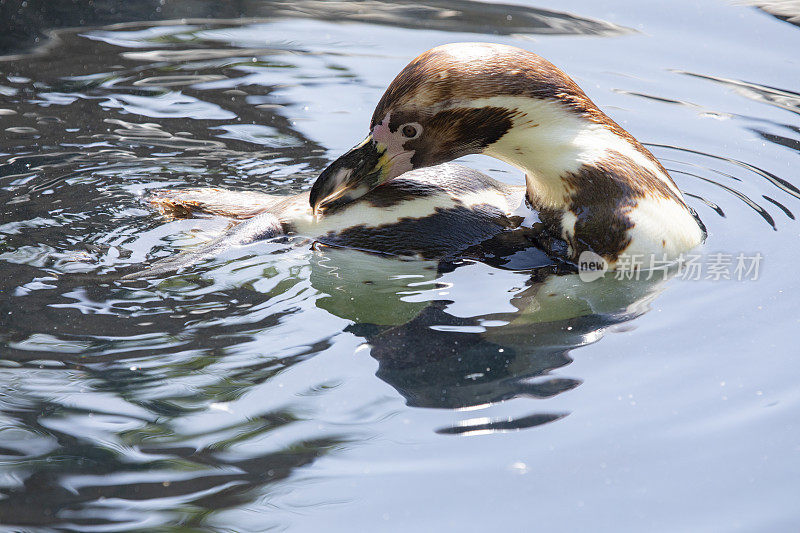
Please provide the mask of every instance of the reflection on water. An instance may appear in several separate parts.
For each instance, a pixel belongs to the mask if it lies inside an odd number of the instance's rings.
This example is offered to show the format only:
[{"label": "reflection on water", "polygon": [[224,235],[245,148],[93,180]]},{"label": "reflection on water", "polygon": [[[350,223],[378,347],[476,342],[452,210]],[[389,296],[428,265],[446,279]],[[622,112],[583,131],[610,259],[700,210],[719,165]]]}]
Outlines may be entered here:
[{"label": "reflection on water", "polygon": [[[712,167],[708,167],[695,163],[661,157],[663,162],[676,164],[697,169],[706,174],[710,174],[719,178],[709,178],[694,172],[668,167],[669,173],[689,176],[711,184],[725,191],[742,202],[757,213],[771,226],[773,230],[777,230],[773,217],[767,210],[754,200],[735,188],[735,183],[743,180],[734,175]],[[772,173],[748,163],[731,158],[719,156],[685,148],[663,145],[650,144],[650,146],[665,148],[699,156],[705,159],[721,161],[743,169],[765,180],[780,191],[796,198],[800,198],[800,190],[790,182]],[[780,202],[762,193],[761,197],[776,206],[789,218],[794,220],[794,216],[790,209]],[[722,216],[725,215],[717,205],[703,197],[689,193],[689,195],[698,198]],[[719,177],[734,185],[733,187],[720,182]],[[776,144],[785,144],[780,142]]]},{"label": "reflection on water", "polygon": [[778,2],[767,0],[746,0],[747,4],[754,6],[779,19],[800,26],[800,6],[797,2],[791,1]]},{"label": "reflection on water", "polygon": [[[319,410],[333,400],[340,380],[294,381],[294,397],[281,394],[283,374],[313,356],[331,349],[338,329],[361,337],[378,363],[377,376],[397,390],[412,407],[467,409],[520,398],[535,401],[522,414],[502,419],[472,418],[435,430],[442,434],[472,434],[523,429],[557,420],[569,414],[536,407],[535,400],[549,398],[579,386],[581,379],[551,375],[553,371],[570,363],[570,350],[598,340],[606,328],[643,314],[663,283],[617,281],[610,277],[587,284],[571,276],[492,270],[477,263],[466,263],[447,273],[438,272],[435,264],[386,258],[345,250],[281,249],[281,244],[264,244],[205,266],[205,271],[153,282],[118,282],[94,286],[72,275],[46,276],[23,285],[11,314],[17,327],[6,331],[7,360],[4,410],[7,427],[4,449],[13,478],[23,482],[5,486],[0,511],[7,520],[20,525],[59,523],[78,528],[114,522],[140,528],[171,520],[168,510],[178,505],[196,509],[180,520],[199,525],[207,512],[244,505],[291,478],[294,470],[367,436],[351,426],[369,421],[371,407]],[[500,276],[485,290],[492,291],[476,305],[471,284],[490,275]],[[137,501],[164,508],[164,516],[140,517]],[[47,309],[30,309],[38,290],[49,293]],[[25,369],[38,370],[33,381],[20,382],[16,376]],[[51,514],[40,516],[41,500]],[[60,297],[47,289],[58,286]]]},{"label": "reflection on water", "polygon": [[[140,201],[150,188],[213,187],[291,194],[307,189],[320,170],[358,137],[386,83],[418,51],[450,40],[493,40],[540,50],[573,73],[594,98],[653,148],[710,227],[710,250],[764,252],[767,271],[759,291],[778,301],[790,276],[780,269],[780,252],[792,248],[800,191],[790,164],[798,152],[797,99],[792,80],[773,82],[760,71],[732,73],[661,55],[654,75],[650,59],[631,54],[631,42],[664,44],[656,18],[644,29],[635,17],[606,16],[588,4],[572,15],[546,5],[534,7],[462,0],[435,2],[132,1],[115,12],[52,3],[28,1],[40,14],[62,13],[47,24],[23,10],[25,35],[14,42],[21,47],[50,27],[95,26],[55,32],[48,45],[0,63],[0,432],[0,523],[21,528],[51,527],[85,531],[175,528],[242,530],[329,527],[328,515],[373,531],[387,525],[381,514],[409,509],[403,528],[428,530],[440,508],[457,518],[485,499],[517,510],[487,513],[477,526],[519,528],[532,499],[546,503],[535,511],[546,528],[549,517],[591,530],[569,503],[547,499],[567,493],[615,509],[609,493],[629,501],[647,485],[656,503],[637,500],[644,515],[655,516],[694,485],[693,474],[720,481],[716,491],[741,484],[726,475],[766,446],[742,436],[772,435],[772,442],[797,442],[769,432],[749,399],[729,402],[734,415],[709,402],[708,381],[734,383],[724,372],[758,375],[749,356],[737,365],[742,331],[758,344],[758,328],[780,328],[792,313],[748,314],[766,307],[749,286],[606,277],[588,284],[549,267],[525,271],[508,262],[464,260],[449,264],[403,260],[288,241],[259,243],[227,251],[183,273],[143,280],[120,280],[116,274],[195,247],[219,235],[230,223],[216,218],[164,220]],[[615,473],[659,467],[629,458],[679,455],[666,470],[681,469],[682,490],[639,478],[607,477],[619,448],[628,454]],[[776,378],[757,387],[790,420],[797,413],[790,387]],[[522,179],[494,162],[476,158],[468,163],[507,181]],[[697,449],[725,449],[699,467],[682,467]],[[717,336],[704,319],[727,315],[733,329]],[[759,493],[792,494],[792,485],[773,478]],[[769,335],[775,354],[792,353],[778,330]],[[797,368],[782,359],[772,363],[790,377]],[[781,516],[781,509],[764,507],[751,516]],[[661,530],[682,529],[670,515]],[[518,476],[533,469],[539,484]],[[759,149],[735,151],[756,139]],[[641,411],[630,410],[642,395]]]},{"label": "reflection on water", "polygon": [[319,0],[250,0],[222,3],[212,0],[135,0],[121,4],[112,0],[96,0],[91,4],[84,5],[66,0],[28,0],[15,10],[12,2],[7,3],[5,20],[9,22],[9,33],[0,38],[0,50],[10,50],[43,38],[43,30],[56,27],[96,26],[131,21],[197,19],[234,19],[238,17],[269,19],[294,18],[312,19],[336,22],[360,22],[417,29],[504,35],[513,34],[577,35],[582,34],[611,35],[628,33],[634,30],[604,21],[541,8],[503,3],[487,3],[470,0],[451,0],[432,2],[374,0],[369,2],[357,1],[350,2]]},{"label": "reflection on water", "polygon": [[[568,353],[573,349],[598,340],[609,326],[630,320],[644,312],[665,281],[662,276],[654,276],[652,280],[617,280],[611,275],[591,283],[580,282],[577,275],[555,276],[545,272],[490,272],[498,277],[487,290],[499,294],[486,294],[474,310],[474,291],[469,284],[487,273],[487,267],[467,262],[450,272],[435,276],[433,265],[418,261],[408,262],[340,250],[327,250],[323,258],[312,261],[311,284],[323,295],[317,304],[335,315],[354,322],[347,330],[366,339],[370,355],[379,361],[378,376],[398,390],[411,406],[462,409],[518,398],[547,398],[576,387],[581,381],[550,376],[550,371],[571,363]],[[518,429],[532,425],[531,420],[549,421],[560,417],[546,414],[502,422],[498,429]],[[387,272],[392,272],[395,279],[375,281]],[[415,295],[412,286],[423,292]]]},{"label": "reflection on water", "polygon": [[681,74],[715,82],[728,86],[744,97],[759,101],[779,107],[795,113],[800,113],[800,93],[793,91],[761,85],[754,83],[689,72],[678,72]]}]

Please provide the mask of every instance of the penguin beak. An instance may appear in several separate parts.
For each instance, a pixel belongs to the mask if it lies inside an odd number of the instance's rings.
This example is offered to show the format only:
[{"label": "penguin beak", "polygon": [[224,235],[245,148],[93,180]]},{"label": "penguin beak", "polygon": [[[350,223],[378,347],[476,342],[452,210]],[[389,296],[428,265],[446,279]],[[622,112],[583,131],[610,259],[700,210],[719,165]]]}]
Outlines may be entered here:
[{"label": "penguin beak", "polygon": [[325,210],[343,205],[359,198],[375,187],[391,178],[392,159],[385,144],[378,142],[370,134],[366,139],[333,162],[319,175],[311,190],[309,200],[315,216]]}]

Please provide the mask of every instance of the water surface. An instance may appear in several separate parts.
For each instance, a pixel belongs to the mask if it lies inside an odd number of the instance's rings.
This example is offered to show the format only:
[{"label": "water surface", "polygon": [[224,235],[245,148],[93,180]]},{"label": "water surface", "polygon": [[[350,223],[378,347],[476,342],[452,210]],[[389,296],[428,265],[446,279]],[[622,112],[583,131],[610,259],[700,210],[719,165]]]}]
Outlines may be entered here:
[{"label": "water surface", "polygon": [[[800,394],[798,388],[796,281],[798,191],[800,30],[789,14],[736,3],[674,2],[662,9],[642,3],[569,1],[531,6],[454,0],[438,3],[238,2],[235,6],[199,1],[129,3],[130,10],[78,13],[25,29],[29,38],[0,62],[0,426],[0,522],[12,530],[114,531],[151,529],[365,531],[537,529],[631,531],[792,531],[800,525]],[[149,210],[142,197],[153,188],[212,186],[288,194],[307,189],[324,166],[364,136],[373,107],[392,78],[414,55],[441,43],[472,40],[506,43],[536,51],[567,71],[598,104],[660,157],[709,229],[700,276],[589,282],[472,262],[442,265],[311,246],[302,242],[266,242],[238,248],[179,274],[143,281],[118,281],[111,274],[189,249],[222,233],[229,223],[215,218],[168,220]],[[522,183],[518,171],[486,157],[469,157],[466,163],[508,183]],[[736,259],[762,256],[757,273],[736,280]],[[723,264],[733,280],[713,273]]]}]

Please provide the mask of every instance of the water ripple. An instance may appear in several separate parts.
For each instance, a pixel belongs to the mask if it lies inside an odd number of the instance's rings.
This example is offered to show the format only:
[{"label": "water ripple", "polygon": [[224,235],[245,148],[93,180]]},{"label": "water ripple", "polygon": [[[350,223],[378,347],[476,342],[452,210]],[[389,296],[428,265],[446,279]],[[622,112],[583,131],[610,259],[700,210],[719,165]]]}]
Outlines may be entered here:
[{"label": "water ripple", "polygon": [[[552,268],[506,270],[470,260],[441,263],[405,261],[281,240],[230,250],[180,274],[120,281],[120,271],[143,267],[213,239],[230,225],[224,218],[162,219],[141,201],[149,189],[202,186],[292,194],[306,189],[329,160],[363,134],[363,120],[411,49],[474,33],[519,45],[514,35],[540,35],[534,48],[573,56],[567,63],[601,96],[704,108],[684,100],[648,94],[634,83],[604,96],[589,37],[608,56],[632,57],[626,70],[644,80],[656,57],[638,63],[631,42],[645,42],[649,34],[587,16],[503,3],[448,0],[444,2],[165,2],[156,22],[130,22],[148,12],[139,0],[130,0],[112,18],[119,25],[56,31],[52,44],[24,57],[3,57],[0,114],[0,521],[18,529],[128,530],[285,528],[330,507],[362,511],[378,493],[398,501],[440,481],[485,478],[488,485],[508,487],[509,502],[531,486],[495,476],[510,464],[577,492],[592,476],[581,473],[580,484],[558,465],[582,459],[597,464],[629,452],[624,443],[636,439],[637,452],[624,456],[625,468],[652,434],[667,455],[676,445],[674,433],[701,422],[722,408],[704,403],[722,374],[737,363],[735,350],[724,354],[710,331],[697,331],[703,300],[741,303],[742,284],[729,291],[719,284],[683,285],[679,280],[611,280],[584,283],[577,276],[553,276]],[[665,159],[687,195],[725,219],[712,216],[711,230],[750,231],[765,248],[770,238],[790,250],[795,231],[770,232],[762,223],[736,227],[738,216],[755,212],[775,229],[793,221],[800,192],[789,174],[749,147],[731,158],[725,144],[744,131],[767,148],[795,157],[794,125],[730,114],[747,120],[753,129],[727,128],[715,149],[687,148],[677,134],[654,147]],[[797,113],[796,93],[724,78],[705,77],[717,93],[733,88],[750,98]],[[607,402],[637,387],[652,395],[641,414]],[[465,492],[447,490],[436,493],[439,501],[464,509]],[[749,301],[781,300],[774,285],[762,284]],[[686,412],[659,416],[673,401]],[[45,12],[57,4],[27,0]],[[81,5],[63,19],[88,15]],[[383,460],[394,478],[377,473]],[[665,288],[656,310],[641,320]],[[687,447],[707,442],[684,436]],[[556,461],[547,446],[563,447]]]}]

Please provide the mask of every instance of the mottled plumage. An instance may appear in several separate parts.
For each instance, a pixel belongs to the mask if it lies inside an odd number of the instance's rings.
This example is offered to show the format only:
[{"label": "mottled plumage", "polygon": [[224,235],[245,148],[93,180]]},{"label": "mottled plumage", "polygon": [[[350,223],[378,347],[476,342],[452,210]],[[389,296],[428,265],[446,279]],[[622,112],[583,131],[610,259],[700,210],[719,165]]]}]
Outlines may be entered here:
[{"label": "mottled plumage", "polygon": [[[157,191],[150,200],[164,211],[181,216],[196,210],[245,220],[234,230],[237,235],[271,236],[282,233],[303,235],[322,243],[384,253],[440,258],[453,257],[509,230],[524,230],[531,234],[518,242],[541,246],[550,256],[575,262],[583,251],[595,251],[613,268],[622,254],[644,254],[672,260],[703,241],[705,230],[660,162],[625,130],[604,114],[568,76],[535,53],[507,46],[481,43],[461,43],[437,47],[416,58],[394,79],[376,107],[367,138],[327,167],[309,193],[285,197],[207,189]],[[525,171],[526,186],[507,186],[469,168],[445,163],[462,155],[482,153],[510,163]]]},{"label": "mottled plumage", "polygon": [[524,187],[506,185],[479,172],[457,164],[445,164],[409,172],[369,192],[358,200],[327,212],[318,220],[313,216],[306,192],[292,197],[214,189],[161,190],[153,192],[149,201],[167,215],[185,216],[191,212],[208,213],[239,219],[251,219],[256,215],[262,214],[262,219],[238,224],[255,226],[264,224],[264,214],[275,217],[282,229],[274,234],[300,234],[327,245],[349,247],[397,255],[436,258],[450,257],[503,231],[518,226],[522,218],[513,214],[523,202]]}]

